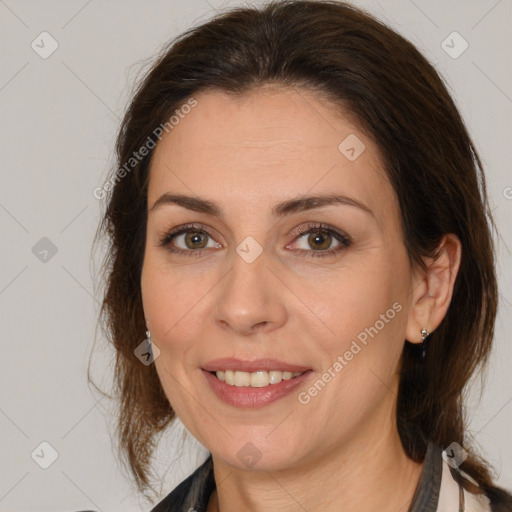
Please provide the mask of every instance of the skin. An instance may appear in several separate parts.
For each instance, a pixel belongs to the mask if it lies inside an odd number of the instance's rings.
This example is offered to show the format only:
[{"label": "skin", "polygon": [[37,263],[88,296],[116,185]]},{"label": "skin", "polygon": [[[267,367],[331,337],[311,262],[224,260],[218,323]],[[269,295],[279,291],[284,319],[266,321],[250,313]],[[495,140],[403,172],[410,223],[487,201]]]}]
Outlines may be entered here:
[{"label": "skin", "polygon": [[[254,90],[239,97],[211,91],[196,95],[197,105],[160,142],[153,155],[148,192],[149,217],[141,286],[145,314],[153,340],[161,352],[155,363],[166,397],[189,431],[212,453],[217,487],[210,500],[208,511],[289,511],[304,510],[343,511],[381,511],[384,502],[388,510],[408,510],[423,466],[410,460],[402,449],[395,421],[399,360],[405,339],[418,344],[422,326],[433,332],[448,308],[460,259],[460,243],[454,235],[444,236],[437,261],[426,260],[430,272],[411,266],[402,239],[398,206],[376,145],[349,116],[338,111],[324,98],[314,91],[267,87]],[[212,392],[201,371],[202,364],[221,357],[248,359],[274,358],[314,369],[299,391],[306,391],[349,347],[358,334],[374,324],[397,302],[402,308],[307,405],[298,401],[296,392],[261,408],[249,409],[226,405]],[[170,229],[189,223],[202,223],[207,229],[206,246],[199,255],[175,254],[158,244]],[[348,195],[367,206],[371,213],[353,205],[339,204],[293,213],[282,218],[271,215],[274,205],[293,198],[328,193]],[[321,248],[295,228],[320,221],[349,236],[352,244],[333,254],[319,258],[319,251],[341,246],[335,238],[328,238]],[[220,218],[172,204],[151,209],[163,193],[179,193],[210,200],[224,209]],[[337,147],[349,134],[355,134],[367,148],[355,161],[348,160]],[[235,249],[249,235],[264,249],[255,262],[247,263]],[[247,467],[236,454],[250,441],[262,456],[253,467]],[[190,252],[198,250],[182,236],[171,241],[174,246]]]}]

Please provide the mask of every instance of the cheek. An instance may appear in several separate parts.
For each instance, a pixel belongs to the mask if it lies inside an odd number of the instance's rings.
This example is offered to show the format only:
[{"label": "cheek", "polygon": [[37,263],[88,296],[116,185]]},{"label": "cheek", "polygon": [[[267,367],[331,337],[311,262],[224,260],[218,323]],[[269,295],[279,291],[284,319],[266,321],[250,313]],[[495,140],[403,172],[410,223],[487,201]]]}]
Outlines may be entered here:
[{"label": "cheek", "polygon": [[198,288],[182,281],[176,272],[169,272],[158,262],[156,258],[149,254],[144,263],[141,280],[141,290],[145,316],[148,322],[153,341],[158,345],[161,351],[167,351],[176,349],[175,342],[171,343],[168,341],[180,339],[175,334],[185,325],[190,324],[186,321],[187,313],[191,308],[190,303],[194,301],[194,292]]},{"label": "cheek", "polygon": [[184,357],[198,339],[205,338],[201,334],[201,330],[204,325],[204,321],[198,321],[199,317],[204,318],[208,313],[208,294],[219,279],[218,272],[210,271],[199,272],[195,269],[176,266],[172,268],[165,262],[165,256],[153,253],[147,255],[144,265],[141,278],[141,290],[145,316],[148,321],[153,341],[157,344],[162,353],[173,357],[165,358],[166,364],[176,366],[178,361],[183,361]]},{"label": "cheek", "polygon": [[169,271],[158,256],[148,254],[144,264],[141,279],[141,290],[145,315],[149,325],[153,342],[157,345],[160,351],[160,355],[155,361],[155,367],[165,393],[171,406],[180,417],[186,417],[189,406],[184,388],[189,388],[188,361],[187,353],[193,346],[192,340],[197,338],[197,331],[199,323],[194,321],[194,317],[201,306],[201,298],[204,294],[206,286],[200,279],[196,279],[191,282],[189,278],[185,279],[178,270]]},{"label": "cheek", "polygon": [[[397,371],[403,346],[406,321],[406,307],[404,303],[407,293],[403,279],[390,273],[390,266],[386,272],[377,264],[372,272],[368,267],[365,272],[340,275],[331,281],[328,287],[323,287],[321,297],[323,306],[317,312],[332,332],[310,339],[310,353],[322,354],[322,370],[317,377],[320,381],[325,378],[330,381],[325,387],[314,382],[301,398],[312,402],[319,417],[331,418],[333,431],[339,433],[339,425],[345,425],[344,436],[356,425],[365,423],[365,419],[385,403],[391,406],[398,381]],[[317,393],[315,387],[323,390]]]},{"label": "cheek", "polygon": [[325,355],[324,364],[329,365],[340,356],[352,366],[380,369],[387,378],[391,378],[403,347],[407,322],[407,300],[409,276],[406,256],[404,251],[391,251],[387,254],[381,250],[375,252],[375,257],[365,259],[364,266],[351,266],[349,271],[336,273],[321,283],[317,282],[310,295],[311,301],[317,304],[315,311],[327,328],[322,336],[314,339]]}]

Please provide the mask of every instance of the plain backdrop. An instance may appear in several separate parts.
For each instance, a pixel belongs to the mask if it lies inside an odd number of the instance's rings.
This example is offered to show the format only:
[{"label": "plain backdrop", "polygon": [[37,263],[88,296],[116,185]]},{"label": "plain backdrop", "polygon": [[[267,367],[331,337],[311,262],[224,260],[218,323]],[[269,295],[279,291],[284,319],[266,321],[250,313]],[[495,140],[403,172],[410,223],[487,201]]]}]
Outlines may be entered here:
[{"label": "plain backdrop", "polygon": [[[101,210],[101,203],[92,194],[102,183],[113,160],[113,142],[133,84],[144,65],[167,42],[182,31],[237,3],[217,0],[76,0],[58,1],[0,0],[0,133],[1,147],[0,224],[1,230],[0,301],[2,344],[0,363],[0,510],[9,512],[98,510],[103,512],[148,510],[152,507],[138,498],[116,458],[111,440],[112,424],[108,404],[87,387],[86,370],[93,343],[99,298],[95,295],[91,269],[91,244]],[[443,74],[467,123],[486,168],[491,205],[500,231],[497,256],[502,300],[496,327],[496,343],[482,398],[474,389],[469,398],[470,431],[497,471],[499,484],[512,488],[512,350],[509,337],[512,330],[512,261],[510,256],[512,205],[511,142],[512,96],[511,85],[512,39],[510,25],[512,10],[511,0],[385,0],[354,2],[378,15],[419,47]],[[178,423],[163,440],[155,462],[161,476],[162,497],[203,461],[207,452],[188,436],[182,450],[178,446],[185,429]],[[107,385],[111,381],[111,354],[99,340],[93,366],[97,379]]]}]

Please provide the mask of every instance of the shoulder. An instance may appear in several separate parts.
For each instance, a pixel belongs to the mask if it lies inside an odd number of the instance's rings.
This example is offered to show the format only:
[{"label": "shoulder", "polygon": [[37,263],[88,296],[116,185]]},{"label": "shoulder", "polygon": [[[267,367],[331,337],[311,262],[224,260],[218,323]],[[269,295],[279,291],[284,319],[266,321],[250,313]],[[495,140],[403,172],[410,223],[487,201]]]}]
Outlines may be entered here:
[{"label": "shoulder", "polygon": [[211,454],[203,464],[184,480],[169,494],[154,507],[150,512],[179,512],[193,509],[198,512],[205,511],[211,494],[215,488],[215,484],[213,472],[213,463]]}]

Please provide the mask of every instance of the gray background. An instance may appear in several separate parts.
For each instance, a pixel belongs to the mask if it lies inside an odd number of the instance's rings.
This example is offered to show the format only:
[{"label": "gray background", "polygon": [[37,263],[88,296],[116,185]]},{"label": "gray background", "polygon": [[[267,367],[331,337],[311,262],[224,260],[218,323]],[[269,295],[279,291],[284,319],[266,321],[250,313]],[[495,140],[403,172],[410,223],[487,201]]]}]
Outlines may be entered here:
[{"label": "gray background", "polygon": [[[86,382],[86,368],[93,343],[98,305],[92,278],[91,242],[103,205],[92,195],[95,187],[100,186],[112,161],[112,149],[117,128],[136,75],[163,44],[183,30],[208,19],[216,10],[240,3],[215,0],[120,1],[80,0],[56,1],[0,0],[0,120],[1,154],[0,221],[2,240],[0,275],[0,304],[2,335],[2,356],[0,362],[0,511],[68,511],[84,509],[137,511],[151,509],[133,493],[114,454],[110,434],[113,423],[107,401],[90,392]],[[470,431],[497,471],[499,484],[512,488],[512,384],[510,334],[512,330],[512,262],[507,246],[511,244],[512,192],[511,157],[511,0],[452,0],[356,1],[381,17],[423,50],[447,80],[486,166],[491,203],[501,235],[497,253],[501,288],[501,304],[496,329],[496,346],[481,401],[475,387],[469,398]],[[189,436],[182,452],[175,448],[184,428],[178,423],[161,445],[157,461],[164,496],[202,461],[206,452]],[[108,386],[111,354],[99,340],[93,362],[94,375]],[[52,40],[39,34],[45,30],[58,44],[57,50],[45,59],[40,56],[51,49]],[[59,455],[46,470],[39,466],[51,462],[52,449],[39,443],[46,441]],[[459,56],[465,42],[451,33],[457,31],[470,46]]]}]

